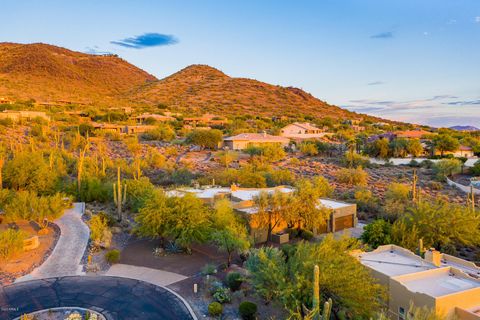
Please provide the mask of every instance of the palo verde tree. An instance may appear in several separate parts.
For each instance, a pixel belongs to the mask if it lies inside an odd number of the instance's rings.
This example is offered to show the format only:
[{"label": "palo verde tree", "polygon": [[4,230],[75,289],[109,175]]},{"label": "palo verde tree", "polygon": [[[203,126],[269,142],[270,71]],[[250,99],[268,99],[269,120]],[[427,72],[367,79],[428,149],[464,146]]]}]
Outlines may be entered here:
[{"label": "palo verde tree", "polygon": [[216,202],[212,218],[212,232],[210,236],[210,241],[222,251],[226,252],[228,256],[227,261],[227,266],[230,266],[232,260],[232,256],[234,252],[241,253],[248,249],[250,245],[245,224],[234,214],[230,201],[223,199]]}]

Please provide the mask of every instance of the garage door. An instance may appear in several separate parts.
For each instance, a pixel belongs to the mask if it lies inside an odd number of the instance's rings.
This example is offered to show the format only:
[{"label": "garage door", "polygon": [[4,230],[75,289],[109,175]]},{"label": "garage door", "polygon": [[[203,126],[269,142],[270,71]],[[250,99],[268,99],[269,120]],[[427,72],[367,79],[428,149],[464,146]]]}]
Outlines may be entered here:
[{"label": "garage door", "polygon": [[335,231],[339,231],[345,229],[354,227],[353,226],[353,215],[349,215],[347,216],[335,218]]}]

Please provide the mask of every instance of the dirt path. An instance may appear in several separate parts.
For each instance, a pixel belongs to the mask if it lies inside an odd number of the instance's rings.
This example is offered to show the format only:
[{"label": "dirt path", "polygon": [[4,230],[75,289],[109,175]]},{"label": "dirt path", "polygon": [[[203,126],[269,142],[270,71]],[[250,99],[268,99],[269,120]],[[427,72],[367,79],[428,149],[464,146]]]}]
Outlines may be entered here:
[{"label": "dirt path", "polygon": [[35,269],[28,275],[19,278],[14,282],[19,282],[37,279],[56,277],[79,275],[83,274],[80,262],[88,242],[89,236],[89,228],[81,219],[84,209],[84,203],[75,203],[73,208],[66,210],[63,216],[55,221],[61,232],[60,236],[55,248],[50,256],[42,265]]}]

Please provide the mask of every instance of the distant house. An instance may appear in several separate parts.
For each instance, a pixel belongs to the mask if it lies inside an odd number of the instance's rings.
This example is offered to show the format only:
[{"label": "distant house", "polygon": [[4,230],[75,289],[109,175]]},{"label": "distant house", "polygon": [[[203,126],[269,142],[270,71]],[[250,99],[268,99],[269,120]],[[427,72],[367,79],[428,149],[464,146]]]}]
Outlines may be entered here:
[{"label": "distant house", "polygon": [[7,110],[2,111],[4,112],[0,112],[0,119],[11,119],[12,121],[17,122],[23,119],[30,120],[32,120],[36,118],[40,118],[47,121],[50,121],[50,117],[46,115],[46,113],[45,112],[35,111],[25,111]]},{"label": "distant house", "polygon": [[[214,205],[215,201],[222,199],[228,199],[236,212],[244,216],[249,223],[251,236],[254,238],[256,243],[265,242],[267,234],[265,230],[259,229],[259,225],[256,216],[258,212],[254,199],[264,192],[271,194],[277,191],[284,193],[292,193],[296,189],[286,186],[279,186],[271,188],[241,188],[233,184],[230,188],[226,187],[216,187],[194,188],[179,189],[167,192],[168,196],[182,196],[187,193],[191,193],[209,205]],[[316,230],[315,234],[320,234],[339,231],[350,228],[355,227],[357,222],[357,218],[356,214],[357,210],[356,205],[329,199],[318,199],[318,206],[326,208],[331,211],[329,217],[325,224],[322,228]],[[286,221],[282,221],[274,228],[273,232],[280,232],[288,227]]]},{"label": "distant house", "polygon": [[276,136],[270,135],[264,132],[265,133],[243,133],[235,136],[224,138],[224,146],[232,150],[242,150],[247,148],[250,146],[260,146],[266,144],[273,144],[277,143],[287,147],[290,141],[287,137]]},{"label": "distant house", "polygon": [[94,130],[100,130],[105,132],[122,133],[125,127],[124,125],[120,125],[107,123],[92,123]]},{"label": "distant house", "polygon": [[420,257],[408,250],[395,245],[384,245],[371,252],[356,252],[352,253],[361,263],[371,271],[372,276],[376,278],[378,282],[386,287],[388,295],[387,303],[389,319],[407,319],[407,313],[411,303],[416,307],[426,307],[432,310],[439,316],[446,319],[453,316],[457,319],[464,320],[480,320],[480,269],[472,262],[438,252],[434,248],[425,252],[425,258]]},{"label": "distant house", "polygon": [[0,104],[13,104],[14,101],[8,98],[4,97],[0,97]]},{"label": "distant house", "polygon": [[205,114],[199,117],[187,117],[183,119],[184,124],[187,125],[196,126],[198,125],[203,126],[201,125],[207,126],[224,125],[228,123],[228,120],[224,117],[211,114]]},{"label": "distant house", "polygon": [[123,132],[127,134],[134,134],[143,133],[147,132],[156,128],[156,126],[152,125],[139,125],[131,126],[133,125],[128,125],[124,127]]},{"label": "distant house", "polygon": [[168,122],[177,120],[174,117],[156,114],[151,114],[145,113],[141,115],[135,117],[135,119],[137,122],[138,123],[143,123],[148,119],[152,119],[159,122]]},{"label": "distant house", "polygon": [[320,138],[324,136],[325,132],[321,129],[309,123],[302,123],[296,122],[283,127],[280,131],[280,136],[292,139],[311,139]]},{"label": "distant house", "polygon": [[[454,151],[444,151],[443,153],[444,155],[448,155],[450,154],[454,156],[455,157],[460,157],[471,158],[475,157],[475,155],[472,148],[467,146],[461,145],[460,145],[458,149]],[[437,155],[439,155],[442,153],[439,151],[435,151],[436,156]]]}]

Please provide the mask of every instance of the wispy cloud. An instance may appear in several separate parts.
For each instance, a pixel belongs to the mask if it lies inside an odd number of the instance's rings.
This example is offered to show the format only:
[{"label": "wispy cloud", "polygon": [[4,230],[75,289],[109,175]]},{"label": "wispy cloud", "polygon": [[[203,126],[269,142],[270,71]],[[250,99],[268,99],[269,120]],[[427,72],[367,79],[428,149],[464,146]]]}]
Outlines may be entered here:
[{"label": "wispy cloud", "polygon": [[452,25],[457,23],[457,20],[455,19],[451,19],[447,21],[447,23],[448,25]]},{"label": "wispy cloud", "polygon": [[91,47],[86,47],[84,52],[88,54],[97,55],[106,55],[113,54],[112,52],[101,50],[98,46],[95,46]]},{"label": "wispy cloud", "polygon": [[131,37],[115,41],[111,41],[112,44],[118,45],[127,48],[138,49],[142,49],[150,47],[160,46],[171,45],[178,43],[178,39],[172,35],[168,35],[156,33],[144,33],[144,34]]},{"label": "wispy cloud", "polygon": [[448,94],[442,94],[427,98],[414,100],[400,100],[396,101],[368,99],[351,100],[344,107],[352,111],[370,114],[394,120],[404,121],[414,123],[421,123],[436,126],[446,126],[469,123],[480,126],[480,98],[476,97],[466,97],[460,98],[456,96]]},{"label": "wispy cloud", "polygon": [[375,39],[389,39],[394,37],[394,36],[393,32],[389,31],[388,32],[384,32],[372,35],[370,38]]},{"label": "wispy cloud", "polygon": [[382,81],[373,81],[375,82],[371,82],[366,85],[370,85],[368,86],[382,85],[386,83]]},{"label": "wispy cloud", "polygon": [[476,16],[474,20],[475,20],[476,23],[480,23],[480,16]]}]

